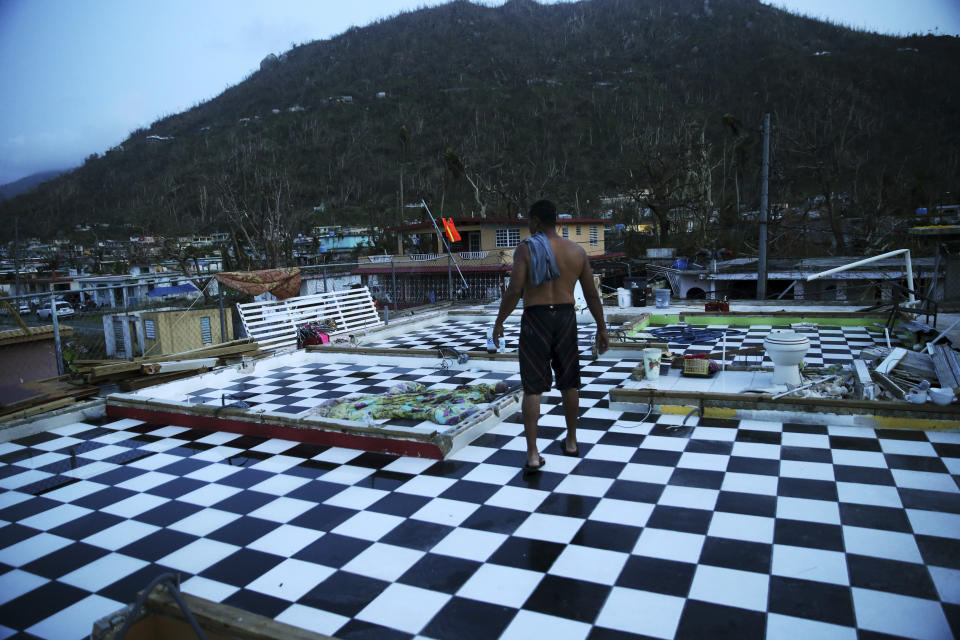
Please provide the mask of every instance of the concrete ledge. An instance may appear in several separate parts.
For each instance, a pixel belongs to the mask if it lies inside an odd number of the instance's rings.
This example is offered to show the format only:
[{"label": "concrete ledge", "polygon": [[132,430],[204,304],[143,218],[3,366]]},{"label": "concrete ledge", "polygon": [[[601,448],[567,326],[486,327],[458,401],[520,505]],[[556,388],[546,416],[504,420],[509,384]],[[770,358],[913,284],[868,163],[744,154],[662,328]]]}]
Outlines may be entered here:
[{"label": "concrete ledge", "polygon": [[0,442],[5,442],[25,437],[91,418],[99,418],[105,415],[106,400],[102,398],[97,398],[86,402],[74,404],[63,408],[24,418],[5,422],[0,425]]}]

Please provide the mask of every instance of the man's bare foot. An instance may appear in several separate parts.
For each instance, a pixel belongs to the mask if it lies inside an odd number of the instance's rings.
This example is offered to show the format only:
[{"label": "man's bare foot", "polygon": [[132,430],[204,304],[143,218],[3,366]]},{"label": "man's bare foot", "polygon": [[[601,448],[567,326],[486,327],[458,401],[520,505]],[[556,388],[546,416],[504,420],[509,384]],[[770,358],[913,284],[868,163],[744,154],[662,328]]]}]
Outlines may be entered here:
[{"label": "man's bare foot", "polygon": [[565,456],[575,457],[579,457],[579,449],[577,444],[575,441],[571,444],[565,441],[562,447],[562,451]]}]

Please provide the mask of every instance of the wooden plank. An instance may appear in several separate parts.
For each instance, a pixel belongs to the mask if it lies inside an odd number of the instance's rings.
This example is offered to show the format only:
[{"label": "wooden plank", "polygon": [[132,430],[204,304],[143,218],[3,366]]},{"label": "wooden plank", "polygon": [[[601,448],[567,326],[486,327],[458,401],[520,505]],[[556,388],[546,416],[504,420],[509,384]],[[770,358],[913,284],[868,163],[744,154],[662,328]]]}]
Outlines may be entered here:
[{"label": "wooden plank", "polygon": [[875,371],[885,375],[890,373],[895,366],[905,357],[907,353],[906,349],[900,348],[895,348],[891,354],[885,358],[881,364],[876,367]]},{"label": "wooden plank", "polygon": [[28,417],[74,404],[75,400],[72,398],[63,398],[32,406],[24,409],[16,409],[3,413],[0,417],[0,422],[4,422]]},{"label": "wooden plank", "polygon": [[0,409],[13,409],[38,402],[47,397],[47,393],[27,388],[21,385],[0,385]]},{"label": "wooden plank", "polygon": [[905,399],[905,391],[886,375],[876,370],[871,372],[871,378],[895,397],[901,400]]},{"label": "wooden plank", "polygon": [[960,383],[951,362],[952,358],[949,354],[954,351],[947,345],[943,344],[936,344],[933,348],[933,353],[932,358],[936,374],[939,381],[939,385],[943,388],[956,388]]},{"label": "wooden plank", "polygon": [[148,387],[195,376],[206,372],[209,369],[202,369],[195,371],[178,372],[169,374],[147,375],[134,378],[129,378],[118,381],[118,387],[124,391],[133,391]]},{"label": "wooden plank", "polygon": [[193,371],[203,368],[209,369],[216,365],[217,358],[203,358],[197,359],[151,363],[142,365],[143,373],[151,375],[155,374],[172,373],[182,371]]}]

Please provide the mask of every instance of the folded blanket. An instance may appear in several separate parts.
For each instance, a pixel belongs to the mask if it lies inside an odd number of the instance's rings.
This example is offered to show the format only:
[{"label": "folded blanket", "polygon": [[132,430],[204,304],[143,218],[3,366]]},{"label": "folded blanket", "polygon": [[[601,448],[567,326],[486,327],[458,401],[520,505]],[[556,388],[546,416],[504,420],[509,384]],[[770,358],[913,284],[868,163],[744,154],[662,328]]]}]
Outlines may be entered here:
[{"label": "folded blanket", "polygon": [[538,232],[524,241],[527,245],[530,253],[530,261],[529,276],[532,286],[539,286],[546,282],[559,277],[559,272],[549,240],[543,232]]}]

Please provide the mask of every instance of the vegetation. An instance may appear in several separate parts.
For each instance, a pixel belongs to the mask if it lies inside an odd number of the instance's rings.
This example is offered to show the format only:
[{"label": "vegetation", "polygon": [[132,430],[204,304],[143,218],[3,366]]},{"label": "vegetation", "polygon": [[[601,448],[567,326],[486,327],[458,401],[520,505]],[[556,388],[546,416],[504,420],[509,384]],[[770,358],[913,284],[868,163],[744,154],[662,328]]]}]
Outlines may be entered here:
[{"label": "vegetation", "polygon": [[[759,199],[760,124],[766,111],[773,123],[770,201],[780,213],[770,234],[773,254],[851,253],[892,248],[905,240],[894,221],[920,207],[935,207],[947,192],[960,193],[960,77],[956,73],[960,41],[951,37],[917,36],[902,39],[857,31],[795,16],[753,0],[590,0],[541,6],[531,0],[512,0],[495,9],[460,1],[404,14],[332,38],[294,47],[215,99],[132,133],[122,145],[25,195],[0,204],[2,218],[20,217],[21,234],[52,238],[57,230],[99,222],[129,226],[130,235],[163,235],[230,231],[238,268],[286,262],[293,237],[319,224],[393,225],[403,221],[403,203],[425,199],[438,216],[513,216],[541,196],[557,200],[563,212],[590,217],[615,208],[615,222],[635,222],[639,210],[651,214],[660,243],[718,244],[748,252]],[[628,196],[630,204],[607,205],[601,197]]]}]

